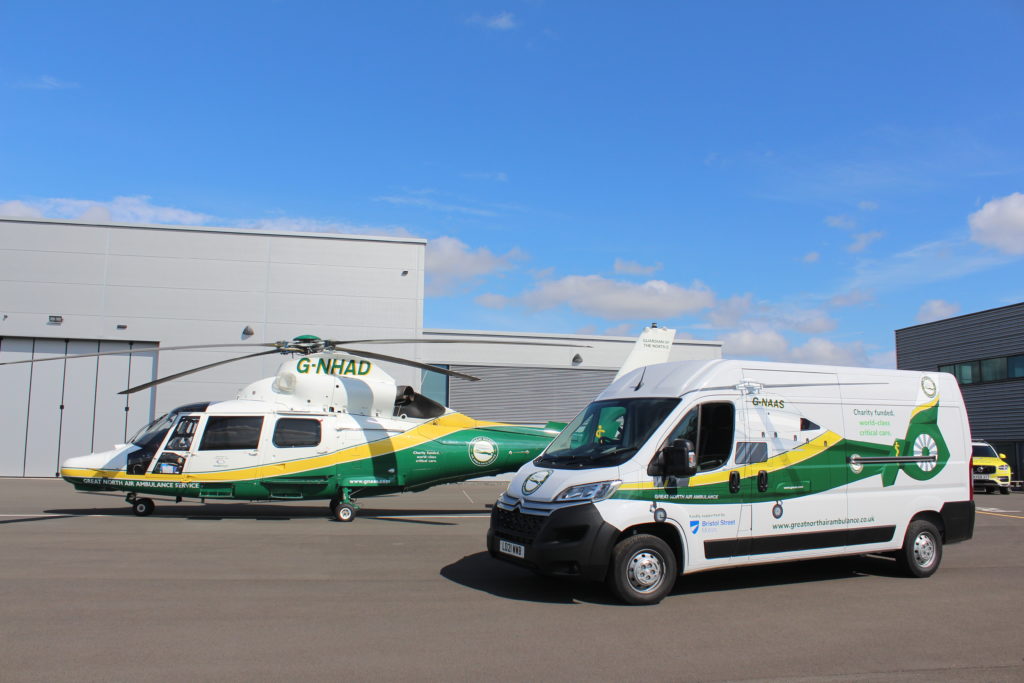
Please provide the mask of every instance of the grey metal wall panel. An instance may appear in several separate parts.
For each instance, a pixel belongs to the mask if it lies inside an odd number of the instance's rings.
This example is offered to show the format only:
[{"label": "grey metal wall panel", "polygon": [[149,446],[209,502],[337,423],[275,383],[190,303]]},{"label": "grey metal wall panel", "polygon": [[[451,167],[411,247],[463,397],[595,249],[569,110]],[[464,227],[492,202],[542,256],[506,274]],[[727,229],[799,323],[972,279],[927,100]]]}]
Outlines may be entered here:
[{"label": "grey metal wall panel", "polygon": [[[939,366],[994,357],[1024,354],[1024,303],[1021,303],[902,329],[895,331],[897,367],[901,369],[935,371]],[[973,438],[1024,442],[1024,379],[960,386],[967,408]]]},{"label": "grey metal wall panel", "polygon": [[988,384],[963,386],[961,388],[967,408],[973,438],[987,440],[1007,440],[1011,441],[1024,440],[1024,381],[1019,380]]},{"label": "grey metal wall panel", "polygon": [[478,383],[451,378],[449,386],[450,408],[479,419],[528,424],[544,423],[550,420],[566,422],[575,417],[577,413],[610,384],[616,372],[611,370],[587,370],[564,368],[498,367],[474,365],[452,365],[451,369],[482,378]]},{"label": "grey metal wall panel", "polygon": [[896,330],[897,367],[901,369],[932,370],[943,364],[1009,355],[1024,354],[1024,303]]},{"label": "grey metal wall panel", "polygon": [[126,428],[126,415],[127,397],[116,393],[129,387],[129,344],[122,342],[103,341],[100,346],[101,352],[114,351],[126,351],[122,354],[97,357],[97,378],[95,396],[95,421],[91,451],[103,451],[111,449],[114,445],[124,443]]},{"label": "grey metal wall panel", "polygon": [[[86,454],[92,450],[96,389],[96,358],[67,359],[64,367],[63,408],[59,421],[60,439],[60,462],[63,463],[66,459]],[[100,344],[97,340],[71,340],[68,345],[68,354],[72,355],[98,352]]]},{"label": "grey metal wall panel", "polygon": [[[57,469],[60,434],[59,426],[61,421],[60,409],[64,375],[64,362],[52,360],[33,364],[32,369],[32,383],[29,403],[24,476],[33,477],[55,476]],[[64,340],[38,339],[33,342],[33,359],[65,355],[67,344]]]},{"label": "grey metal wall panel", "polygon": [[[3,400],[0,404],[0,476],[24,476],[25,445],[29,397],[31,382],[32,364],[25,363],[20,365],[0,366],[0,396]],[[32,339],[4,337],[0,341],[0,362],[9,362],[32,359]]]}]

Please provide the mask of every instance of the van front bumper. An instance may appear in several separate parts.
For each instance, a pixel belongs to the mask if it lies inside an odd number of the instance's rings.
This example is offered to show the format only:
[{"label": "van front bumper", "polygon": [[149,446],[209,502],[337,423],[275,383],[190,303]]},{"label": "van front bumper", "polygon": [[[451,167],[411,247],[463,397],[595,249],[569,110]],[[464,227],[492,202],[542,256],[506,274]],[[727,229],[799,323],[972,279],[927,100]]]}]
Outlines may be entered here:
[{"label": "van front bumper", "polygon": [[[577,577],[599,581],[605,578],[612,548],[619,534],[619,530],[605,522],[593,504],[586,503],[553,510],[549,515],[525,514],[518,507],[508,510],[495,506],[492,510],[490,527],[487,536],[488,551],[494,558],[531,569],[545,575]],[[522,558],[500,551],[502,540],[524,547]]]}]

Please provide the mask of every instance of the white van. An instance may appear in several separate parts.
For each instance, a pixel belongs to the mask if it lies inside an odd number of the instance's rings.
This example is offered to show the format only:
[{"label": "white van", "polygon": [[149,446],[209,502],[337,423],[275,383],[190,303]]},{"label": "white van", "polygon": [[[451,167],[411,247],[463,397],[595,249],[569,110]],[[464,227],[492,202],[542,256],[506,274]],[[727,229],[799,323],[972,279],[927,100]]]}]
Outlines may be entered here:
[{"label": "white van", "polygon": [[864,553],[893,553],[902,569],[913,576],[928,577],[939,567],[943,544],[972,538],[975,514],[970,464],[971,438],[963,400],[954,377],[949,374],[727,360],[667,363],[639,368],[616,380],[563,430],[540,456],[521,468],[493,509],[487,542],[490,555],[546,574],[604,580],[623,601],[636,604],[655,604],[671,591],[677,575],[725,567]]}]

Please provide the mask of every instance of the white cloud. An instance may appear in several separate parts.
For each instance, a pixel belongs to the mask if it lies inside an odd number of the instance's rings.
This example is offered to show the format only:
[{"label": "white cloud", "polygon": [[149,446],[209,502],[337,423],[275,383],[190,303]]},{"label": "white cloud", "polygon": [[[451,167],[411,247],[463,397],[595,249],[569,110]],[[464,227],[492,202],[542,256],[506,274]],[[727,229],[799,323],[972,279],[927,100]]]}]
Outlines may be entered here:
[{"label": "white cloud", "polygon": [[836,307],[848,307],[863,304],[874,300],[875,296],[871,292],[864,290],[856,289],[834,295],[829,301],[830,305]]},{"label": "white cloud", "polygon": [[[25,201],[11,201],[0,204],[0,214],[7,210],[20,211],[19,217],[42,217],[99,222],[150,223],[199,225],[208,223],[214,218],[210,215],[171,207],[152,204],[148,196],[121,196],[107,202],[63,198],[53,198]],[[37,215],[28,215],[34,211]]]},{"label": "white cloud", "polygon": [[899,253],[889,254],[879,259],[863,259],[856,264],[854,277],[843,286],[844,291],[862,289],[884,292],[899,288],[953,279],[1001,265],[1014,260],[1009,256],[992,252],[980,253],[966,240],[946,239],[920,245]]},{"label": "white cloud", "polygon": [[993,247],[1008,254],[1024,254],[1024,194],[1016,192],[1005,197],[989,201],[978,211],[971,214],[968,218],[972,240],[981,244]]},{"label": "white cloud", "polygon": [[444,203],[425,197],[393,196],[374,197],[374,201],[380,201],[396,205],[404,205],[420,207],[425,209],[450,213],[462,213],[471,215],[491,217],[497,215],[494,211]]},{"label": "white cloud", "polygon": [[804,255],[802,260],[806,263],[814,263],[819,261],[820,257],[820,252],[810,252]]},{"label": "white cloud", "polygon": [[646,266],[636,262],[616,258],[614,264],[614,272],[617,274],[640,275],[650,275],[659,270],[663,267],[660,262],[650,266]]},{"label": "white cloud", "polygon": [[43,213],[39,208],[18,200],[13,200],[0,203],[0,216],[15,218],[28,218],[41,219],[45,217]]},{"label": "white cloud", "polygon": [[604,331],[604,335],[609,336],[628,336],[632,335],[633,325],[626,323],[622,323],[622,324],[609,328]]},{"label": "white cloud", "polygon": [[847,251],[851,253],[858,253],[865,250],[871,243],[883,237],[884,233],[880,231],[871,231],[873,232],[857,233],[853,234],[853,242],[847,247]]},{"label": "white cloud", "polygon": [[847,229],[854,229],[857,225],[856,220],[849,216],[850,215],[842,215],[826,216],[824,220],[827,225],[838,228]]},{"label": "white cloud", "polygon": [[865,365],[865,354],[863,344],[859,342],[841,344],[819,337],[813,337],[801,346],[793,348],[790,352],[790,356],[795,362],[817,364],[857,366]]},{"label": "white cloud", "polygon": [[886,351],[870,354],[867,359],[867,366],[877,368],[896,369],[896,356],[894,348]]},{"label": "white cloud", "polygon": [[941,300],[935,299],[926,301],[920,308],[916,316],[916,321],[922,323],[931,322],[955,316],[959,311],[961,307],[957,304]]},{"label": "white cloud", "polygon": [[486,180],[498,182],[507,182],[509,178],[506,172],[472,172],[470,173],[464,173],[463,177],[470,179],[481,180]]},{"label": "white cloud", "polygon": [[517,28],[518,24],[513,14],[506,11],[493,16],[487,17],[479,15],[475,15],[468,19],[469,23],[479,24],[491,29],[498,30],[511,30]]},{"label": "white cloud", "polygon": [[536,310],[545,310],[564,305],[577,311],[606,319],[649,320],[669,319],[686,313],[692,313],[711,306],[714,301],[714,293],[700,282],[695,282],[688,288],[657,280],[653,280],[640,284],[614,280],[595,275],[582,276],[567,276],[558,280],[541,282],[532,290],[520,296],[518,301],[528,308]]},{"label": "white cloud", "polygon": [[22,85],[21,87],[31,89],[47,90],[74,89],[79,87],[78,83],[63,81],[52,76],[46,75],[42,75],[39,79]]},{"label": "white cloud", "polygon": [[20,218],[49,218],[101,223],[119,222],[126,223],[147,223],[181,225],[218,225],[224,227],[278,231],[294,231],[403,237],[414,237],[412,233],[402,226],[383,226],[359,225],[338,221],[328,221],[309,218],[280,216],[270,218],[225,220],[206,214],[171,207],[152,204],[147,196],[117,197],[108,202],[65,198],[53,198],[25,201],[12,201],[0,202],[0,216]]},{"label": "white cloud", "polygon": [[501,310],[509,306],[514,301],[507,296],[491,293],[487,293],[477,296],[474,300],[477,304],[486,308]]},{"label": "white cloud", "polygon": [[426,250],[426,296],[437,296],[451,293],[460,288],[472,287],[483,276],[514,269],[514,261],[525,258],[525,254],[519,249],[513,249],[503,255],[496,255],[484,246],[474,250],[456,238],[444,236],[429,241]]},{"label": "white cloud", "polygon": [[860,201],[857,205],[860,210],[865,211],[873,211],[879,209],[879,204],[874,201],[864,200],[866,201]]},{"label": "white cloud", "polygon": [[720,329],[735,327],[747,315],[751,308],[752,295],[748,293],[741,296],[735,295],[724,301],[716,301],[714,306],[708,314],[708,318],[713,326]]},{"label": "white cloud", "polygon": [[756,331],[747,329],[725,334],[722,338],[724,356],[741,358],[752,357],[779,360],[785,359],[788,349],[788,343],[782,335],[773,330]]},{"label": "white cloud", "polygon": [[384,226],[358,225],[337,221],[327,221],[309,218],[280,216],[271,218],[253,219],[245,219],[231,222],[232,227],[273,231],[292,231],[347,234],[360,235],[372,235],[398,237],[415,237],[410,231],[401,226]]}]

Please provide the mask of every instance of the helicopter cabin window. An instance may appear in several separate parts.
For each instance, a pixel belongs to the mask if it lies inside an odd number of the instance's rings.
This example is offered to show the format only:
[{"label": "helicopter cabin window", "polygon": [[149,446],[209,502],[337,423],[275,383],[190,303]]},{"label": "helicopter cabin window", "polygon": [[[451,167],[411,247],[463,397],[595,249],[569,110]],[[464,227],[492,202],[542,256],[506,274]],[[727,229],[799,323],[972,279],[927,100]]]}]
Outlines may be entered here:
[{"label": "helicopter cabin window", "polygon": [[199,447],[199,451],[257,449],[259,442],[264,417],[260,416],[210,416],[207,421]]},{"label": "helicopter cabin window", "polygon": [[319,445],[321,440],[321,420],[305,418],[281,418],[276,423],[273,435],[273,445],[279,448],[312,447]]},{"label": "helicopter cabin window", "polygon": [[723,466],[729,459],[732,452],[735,433],[735,409],[732,403],[721,402],[702,404],[688,411],[672,432],[665,443],[671,443],[677,439],[687,439],[695,445],[698,461],[698,471],[709,471]]}]

